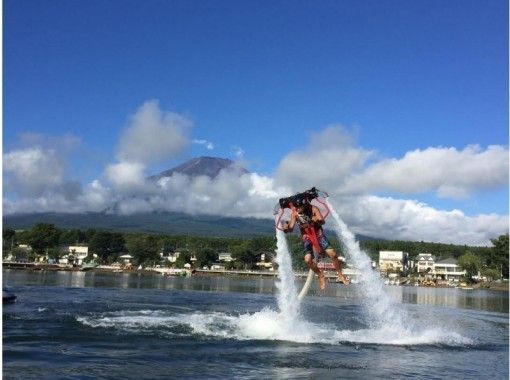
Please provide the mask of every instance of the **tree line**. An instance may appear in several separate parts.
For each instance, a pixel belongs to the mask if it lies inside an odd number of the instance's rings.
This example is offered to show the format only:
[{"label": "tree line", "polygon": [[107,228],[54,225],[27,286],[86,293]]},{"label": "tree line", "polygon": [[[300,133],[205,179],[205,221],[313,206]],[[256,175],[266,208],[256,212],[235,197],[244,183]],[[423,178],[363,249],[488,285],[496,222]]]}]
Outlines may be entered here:
[{"label": "tree line", "polygon": [[[135,264],[154,265],[160,262],[162,252],[165,256],[177,251],[181,254],[174,265],[180,267],[189,262],[192,256],[196,259],[195,267],[209,266],[218,260],[218,254],[222,252],[231,253],[235,261],[227,264],[227,269],[253,269],[263,253],[269,261],[276,250],[276,237],[271,235],[248,238],[221,238],[188,236],[184,235],[174,236],[162,234],[128,233],[91,229],[84,230],[76,229],[59,229],[53,224],[39,223],[30,230],[16,231],[8,227],[3,228],[3,249],[4,257],[8,254],[22,254],[18,247],[19,243],[32,246],[33,251],[32,255],[46,255],[57,260],[62,254],[61,247],[72,245],[87,245],[91,256],[96,253],[99,263],[111,263],[116,261],[120,255],[127,253],[133,256]],[[391,240],[362,240],[359,245],[374,261],[378,260],[379,251],[384,250],[409,252],[410,259],[415,259],[419,253],[432,253],[439,260],[453,257],[459,260],[459,264],[470,273],[487,272],[495,276],[495,272],[502,273],[504,278],[508,278],[508,233],[492,240],[493,247],[478,247],[438,243]],[[305,270],[301,240],[298,235],[294,234],[288,238],[294,269]],[[344,248],[336,239],[330,239],[333,246],[340,255],[346,256]]]}]

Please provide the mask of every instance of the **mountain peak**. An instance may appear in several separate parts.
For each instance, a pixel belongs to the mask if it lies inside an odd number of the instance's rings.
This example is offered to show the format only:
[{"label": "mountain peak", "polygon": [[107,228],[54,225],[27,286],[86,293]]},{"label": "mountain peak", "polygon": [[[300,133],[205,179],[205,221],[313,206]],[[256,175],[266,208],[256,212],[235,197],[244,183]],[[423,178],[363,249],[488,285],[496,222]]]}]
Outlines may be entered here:
[{"label": "mountain peak", "polygon": [[182,164],[153,176],[149,177],[150,180],[154,180],[156,181],[162,178],[172,176],[175,172],[193,177],[204,175],[213,178],[217,177],[221,170],[226,169],[231,169],[238,170],[242,174],[249,173],[247,170],[241,167],[233,161],[229,159],[206,156],[199,157],[193,158]]}]

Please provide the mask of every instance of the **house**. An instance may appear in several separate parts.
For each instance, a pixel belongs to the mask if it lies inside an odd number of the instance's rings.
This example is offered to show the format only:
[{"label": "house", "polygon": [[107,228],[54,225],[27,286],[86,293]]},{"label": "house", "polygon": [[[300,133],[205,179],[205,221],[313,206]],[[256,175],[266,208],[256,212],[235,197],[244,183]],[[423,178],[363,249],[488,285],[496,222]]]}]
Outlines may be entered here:
[{"label": "house", "polygon": [[223,252],[221,253],[219,253],[218,261],[221,262],[231,262],[235,260],[232,257],[231,253]]},{"label": "house", "polygon": [[448,259],[442,260],[434,264],[434,268],[433,273],[436,279],[441,279],[449,281],[457,282],[465,278],[466,271],[461,269],[456,259],[452,258]]},{"label": "house", "polygon": [[131,264],[131,261],[133,258],[134,257],[129,254],[124,254],[120,256],[119,255],[119,260],[121,260],[121,263],[126,265],[127,264]]},{"label": "house", "polygon": [[419,273],[428,273],[433,272],[434,268],[435,258],[429,253],[421,253],[417,256],[416,261],[416,265],[418,274]]},{"label": "house", "polygon": [[24,251],[26,252],[30,252],[32,251],[32,247],[30,245],[24,244],[19,244],[18,247],[19,249]]},{"label": "house", "polygon": [[273,264],[271,260],[270,259],[270,255],[266,254],[267,253],[262,253],[260,256],[260,261],[255,264],[258,267],[265,269],[273,270]]},{"label": "house", "polygon": [[161,258],[171,263],[175,263],[177,259],[180,255],[181,253],[177,251],[175,252],[169,252],[167,256],[166,255],[165,257],[163,252],[160,253]]},{"label": "house", "polygon": [[408,253],[401,251],[379,251],[379,268],[380,272],[385,274],[389,273],[402,272],[408,270]]},{"label": "house", "polygon": [[63,257],[69,259],[70,255],[74,258],[72,264],[81,265],[83,264],[83,260],[88,256],[89,252],[88,250],[88,246],[69,246],[67,250],[67,255]]}]

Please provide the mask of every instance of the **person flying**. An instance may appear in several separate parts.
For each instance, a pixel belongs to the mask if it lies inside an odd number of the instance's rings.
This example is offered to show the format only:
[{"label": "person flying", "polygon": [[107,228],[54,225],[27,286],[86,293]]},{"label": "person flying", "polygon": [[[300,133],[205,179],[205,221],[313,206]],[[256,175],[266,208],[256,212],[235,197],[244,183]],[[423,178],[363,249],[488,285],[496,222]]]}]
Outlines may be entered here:
[{"label": "person flying", "polygon": [[290,221],[284,222],[283,226],[286,233],[292,232],[296,222],[299,226],[304,248],[304,260],[308,267],[316,273],[319,279],[320,289],[325,289],[326,283],[325,275],[320,269],[314,259],[314,255],[313,244],[314,234],[322,252],[315,252],[316,256],[325,252],[332,262],[337,274],[339,282],[348,285],[350,280],[342,273],[342,263],[338,258],[335,250],[331,245],[324,232],[322,227],[325,222],[319,208],[313,205],[305,198],[299,198],[293,201],[290,207],[292,211]]}]

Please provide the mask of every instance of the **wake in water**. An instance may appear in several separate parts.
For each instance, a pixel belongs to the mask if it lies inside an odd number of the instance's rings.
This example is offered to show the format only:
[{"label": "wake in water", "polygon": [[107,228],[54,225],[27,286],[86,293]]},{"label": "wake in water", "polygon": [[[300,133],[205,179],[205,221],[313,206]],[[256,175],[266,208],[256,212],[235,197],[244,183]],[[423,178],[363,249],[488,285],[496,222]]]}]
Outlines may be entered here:
[{"label": "wake in water", "polygon": [[152,310],[124,311],[108,312],[76,317],[77,321],[87,327],[111,330],[121,333],[163,336],[170,338],[179,337],[210,337],[223,339],[246,340],[262,340],[285,341],[310,344],[318,343],[335,345],[345,343],[379,344],[384,345],[421,345],[442,344],[455,346],[471,344],[470,340],[454,332],[450,332],[439,329],[431,329],[421,334],[395,334],[394,330],[382,328],[375,330],[368,329],[358,330],[338,330],[335,325],[313,323],[301,320],[297,320],[294,325],[285,328],[282,324],[282,320],[277,311],[265,309],[253,314],[230,315],[219,312],[207,312],[175,313],[171,311]]},{"label": "wake in water", "polygon": [[95,328],[109,328],[128,333],[139,333],[172,336],[185,336],[196,335],[241,340],[271,340],[310,343],[338,344],[343,342],[394,345],[438,344],[457,345],[471,344],[470,340],[457,333],[439,328],[419,328],[409,320],[402,306],[391,301],[377,272],[373,271],[370,258],[361,250],[357,241],[332,206],[328,203],[336,224],[335,231],[347,250],[347,254],[355,267],[361,274],[361,280],[358,286],[362,301],[362,317],[368,328],[353,330],[338,330],[335,325],[309,322],[304,320],[300,313],[300,305],[294,280],[291,259],[284,232],[277,229],[277,253],[276,260],[279,267],[277,286],[278,290],[277,299],[278,311],[267,307],[257,313],[232,315],[220,312],[180,312],[150,310],[109,312],[77,317],[77,321],[87,326]]}]

